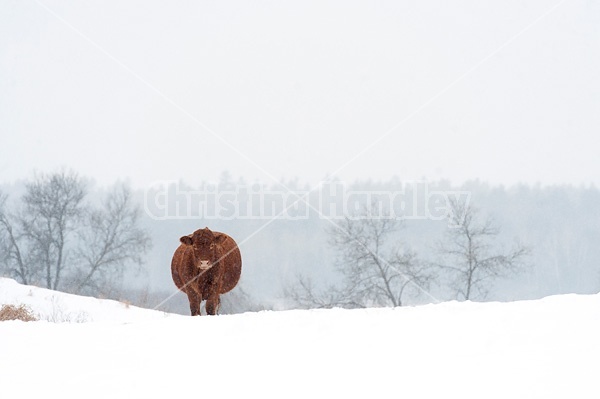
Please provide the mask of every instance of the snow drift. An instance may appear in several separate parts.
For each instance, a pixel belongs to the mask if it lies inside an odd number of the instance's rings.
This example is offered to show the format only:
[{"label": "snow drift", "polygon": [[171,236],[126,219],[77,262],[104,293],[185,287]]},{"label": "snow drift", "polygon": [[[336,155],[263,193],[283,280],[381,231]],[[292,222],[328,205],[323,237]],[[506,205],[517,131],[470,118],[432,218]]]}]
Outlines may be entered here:
[{"label": "snow drift", "polygon": [[128,322],[151,319],[162,319],[166,317],[179,317],[177,315],[131,306],[127,303],[111,300],[106,300],[69,294],[33,286],[22,285],[11,279],[5,278],[0,278],[0,304],[26,304],[39,319],[54,322],[88,322],[97,321]]},{"label": "snow drift", "polygon": [[[271,311],[212,317],[165,316],[162,312],[123,307],[120,303],[54,293],[70,308],[85,311],[93,321],[85,323],[64,323],[8,321],[0,323],[0,387],[3,397],[126,398],[150,398],[188,396],[200,397],[323,398],[355,397],[564,398],[597,398],[600,394],[597,378],[600,353],[600,295],[567,295],[514,303],[446,303],[413,307],[354,310]],[[22,286],[5,279],[0,281],[0,301],[12,300],[27,303],[36,311],[47,305],[49,291]]]}]

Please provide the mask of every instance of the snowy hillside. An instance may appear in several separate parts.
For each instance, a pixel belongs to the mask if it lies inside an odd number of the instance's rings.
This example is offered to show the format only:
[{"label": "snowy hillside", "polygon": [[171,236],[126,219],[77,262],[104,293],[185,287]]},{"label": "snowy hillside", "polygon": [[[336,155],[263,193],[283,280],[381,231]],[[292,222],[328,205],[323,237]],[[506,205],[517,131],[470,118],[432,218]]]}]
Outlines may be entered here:
[{"label": "snowy hillside", "polygon": [[[205,397],[232,398],[386,398],[391,397],[466,398],[600,398],[598,379],[600,352],[600,295],[585,296],[571,295],[551,297],[540,300],[509,303],[451,303],[391,309],[287,311],[250,313],[215,317],[165,317],[163,313],[133,308],[126,309],[118,302],[59,295],[68,311],[85,311],[95,321],[86,323],[0,322],[0,388],[2,397],[121,398]],[[21,286],[9,280],[0,280],[0,302],[10,301],[28,303],[37,310],[51,307],[51,291]]]},{"label": "snowy hillside", "polygon": [[0,304],[26,304],[39,319],[54,322],[86,322],[99,321],[128,322],[152,319],[162,319],[166,317],[181,317],[177,315],[131,306],[122,302],[111,300],[106,300],[69,294],[38,287],[22,285],[11,279],[0,277]]}]

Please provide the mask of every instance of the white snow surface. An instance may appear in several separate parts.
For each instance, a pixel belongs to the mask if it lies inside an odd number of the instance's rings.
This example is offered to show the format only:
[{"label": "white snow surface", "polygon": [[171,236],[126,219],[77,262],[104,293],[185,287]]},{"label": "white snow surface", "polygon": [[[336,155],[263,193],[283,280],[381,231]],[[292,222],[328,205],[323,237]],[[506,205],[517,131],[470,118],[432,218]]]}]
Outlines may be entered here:
[{"label": "white snow surface", "polygon": [[600,394],[598,379],[600,352],[600,295],[561,295],[538,300],[506,303],[451,302],[413,307],[348,310],[343,309],[274,311],[211,317],[188,317],[125,306],[119,302],[80,297],[22,285],[7,279],[0,279],[0,303],[26,303],[38,314],[46,313],[58,299],[64,311],[85,312],[89,317],[85,323],[22,322],[14,321],[0,322],[0,395],[4,398],[156,398],[169,397],[268,398],[391,398],[599,398]]},{"label": "white snow surface", "polygon": [[26,304],[39,319],[55,322],[90,322],[94,321],[131,322],[140,320],[161,319],[168,317],[178,317],[179,315],[172,314],[131,306],[124,302],[80,296],[33,286],[22,285],[11,279],[5,278],[0,278],[0,304]]}]

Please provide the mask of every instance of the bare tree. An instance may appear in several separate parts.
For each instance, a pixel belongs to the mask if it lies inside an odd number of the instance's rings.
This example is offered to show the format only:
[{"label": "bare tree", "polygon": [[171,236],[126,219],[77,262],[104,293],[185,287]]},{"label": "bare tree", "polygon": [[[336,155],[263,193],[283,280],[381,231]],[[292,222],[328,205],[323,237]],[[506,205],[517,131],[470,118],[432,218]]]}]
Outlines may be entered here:
[{"label": "bare tree", "polygon": [[37,174],[31,182],[25,184],[25,193],[21,199],[21,207],[11,214],[6,208],[6,196],[0,195],[0,266],[5,273],[25,284],[41,284],[48,288],[95,294],[106,290],[109,285],[120,276],[124,266],[131,263],[139,264],[151,245],[147,233],[138,226],[140,213],[139,209],[133,205],[130,190],[124,186],[116,186],[99,208],[90,207],[84,200],[87,193],[86,183],[75,173],[68,170],[50,174]]},{"label": "bare tree", "polygon": [[122,184],[116,184],[106,197],[99,209],[87,209],[83,224],[84,228],[79,231],[79,246],[76,251],[79,265],[72,279],[73,288],[74,292],[100,292],[105,287],[112,285],[110,280],[122,277],[125,266],[132,264],[138,266],[142,264],[144,254],[150,249],[151,241],[147,232],[138,226],[141,210],[132,203],[132,196],[130,188]]},{"label": "bare tree", "polygon": [[2,269],[11,276],[16,277],[25,284],[29,284],[29,274],[26,269],[25,264],[17,243],[20,237],[16,237],[12,227],[10,216],[6,210],[6,204],[7,196],[0,192],[0,264]]},{"label": "bare tree", "polygon": [[450,277],[450,287],[455,293],[457,297],[467,300],[475,298],[485,298],[494,279],[516,273],[522,265],[523,258],[529,253],[529,249],[521,244],[517,244],[511,249],[507,251],[493,247],[492,243],[496,241],[499,231],[490,218],[480,222],[479,212],[468,203],[450,200],[450,218],[451,226],[448,230],[446,239],[438,243],[437,252],[443,260],[435,264],[447,271]]},{"label": "bare tree", "polygon": [[10,214],[5,208],[5,197],[2,201],[0,212],[0,225],[4,238],[4,265],[10,274],[27,284],[45,284],[46,288],[59,289],[64,270],[68,265],[69,256],[68,243],[76,228],[83,208],[81,204],[86,192],[84,182],[73,172],[62,171],[51,175],[37,174],[32,181],[26,184],[26,192],[22,198],[22,208],[16,213]]},{"label": "bare tree", "polygon": [[434,276],[430,267],[417,259],[416,254],[397,241],[396,234],[401,229],[401,221],[374,212],[380,208],[375,205],[371,208],[365,208],[361,215],[355,218],[347,218],[338,226],[330,230],[332,246],[338,251],[338,269],[344,278],[341,288],[331,287],[323,293],[318,293],[310,280],[300,277],[296,288],[287,290],[287,294],[301,306],[314,307],[334,307],[401,306],[408,291],[411,290],[413,295],[423,293]]}]

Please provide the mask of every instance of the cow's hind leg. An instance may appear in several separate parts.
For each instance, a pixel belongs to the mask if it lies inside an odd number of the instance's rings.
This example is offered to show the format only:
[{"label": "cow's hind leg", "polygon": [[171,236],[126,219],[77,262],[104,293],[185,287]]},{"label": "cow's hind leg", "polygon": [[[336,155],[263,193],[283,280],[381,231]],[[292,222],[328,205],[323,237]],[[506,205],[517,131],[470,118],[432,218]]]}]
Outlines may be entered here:
[{"label": "cow's hind leg", "polygon": [[190,309],[192,317],[193,316],[199,316],[201,315],[200,306],[202,299],[200,295],[192,289],[188,289],[187,292],[188,299],[190,304]]}]

